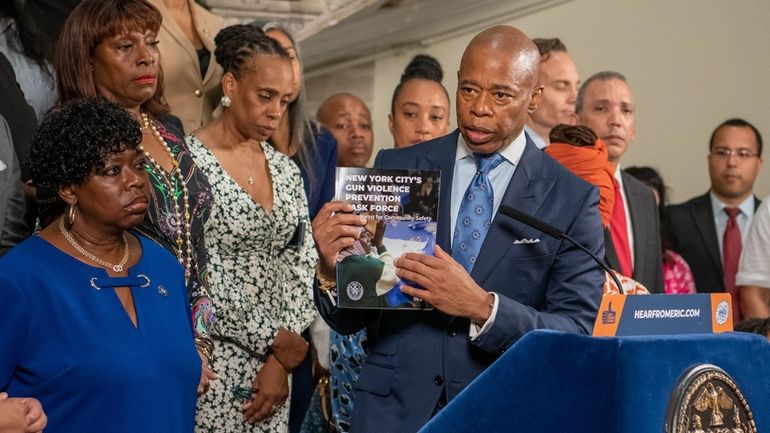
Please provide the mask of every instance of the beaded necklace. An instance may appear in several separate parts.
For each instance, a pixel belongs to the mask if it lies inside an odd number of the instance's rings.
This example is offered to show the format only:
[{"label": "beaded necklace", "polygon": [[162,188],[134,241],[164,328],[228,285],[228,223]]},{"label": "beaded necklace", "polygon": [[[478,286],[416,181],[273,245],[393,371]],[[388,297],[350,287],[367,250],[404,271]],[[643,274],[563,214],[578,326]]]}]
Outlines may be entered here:
[{"label": "beaded necklace", "polygon": [[[192,253],[191,228],[189,206],[189,192],[180,166],[171,149],[159,132],[155,123],[146,113],[142,112],[143,130],[149,129],[170,157],[173,165],[171,173],[167,173],[159,163],[140,144],[139,149],[146,155],[153,171],[157,173],[167,187],[174,206],[174,218],[176,222],[176,255],[180,264],[184,267],[185,275],[185,281],[189,282],[193,260]],[[180,211],[180,207],[175,195],[175,190],[171,176],[176,176],[177,180],[182,191],[183,212]]]}]

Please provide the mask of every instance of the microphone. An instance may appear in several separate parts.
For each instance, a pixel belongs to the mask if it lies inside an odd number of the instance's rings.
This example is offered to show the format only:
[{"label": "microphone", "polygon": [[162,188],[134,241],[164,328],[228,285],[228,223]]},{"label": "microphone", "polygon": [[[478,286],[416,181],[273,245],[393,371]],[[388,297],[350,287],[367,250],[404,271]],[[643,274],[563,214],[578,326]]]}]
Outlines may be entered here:
[{"label": "microphone", "polygon": [[502,204],[499,208],[500,213],[522,223],[535,229],[549,236],[559,240],[564,239],[568,241],[586,253],[609,274],[617,286],[620,294],[626,294],[619,280],[613,271],[601,260],[597,256],[584,246],[557,228],[539,219],[524,213],[508,205]]}]

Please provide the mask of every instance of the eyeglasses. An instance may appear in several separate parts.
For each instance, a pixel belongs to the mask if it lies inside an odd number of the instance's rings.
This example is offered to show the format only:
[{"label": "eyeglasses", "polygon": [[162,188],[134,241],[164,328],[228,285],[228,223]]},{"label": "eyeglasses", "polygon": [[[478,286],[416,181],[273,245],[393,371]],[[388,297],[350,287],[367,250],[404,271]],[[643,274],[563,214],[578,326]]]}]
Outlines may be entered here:
[{"label": "eyeglasses", "polygon": [[735,150],[726,148],[715,148],[711,151],[710,155],[716,157],[720,159],[728,159],[732,156],[736,157],[740,160],[744,161],[754,157],[758,156],[758,153],[752,153],[749,149],[743,148]]}]

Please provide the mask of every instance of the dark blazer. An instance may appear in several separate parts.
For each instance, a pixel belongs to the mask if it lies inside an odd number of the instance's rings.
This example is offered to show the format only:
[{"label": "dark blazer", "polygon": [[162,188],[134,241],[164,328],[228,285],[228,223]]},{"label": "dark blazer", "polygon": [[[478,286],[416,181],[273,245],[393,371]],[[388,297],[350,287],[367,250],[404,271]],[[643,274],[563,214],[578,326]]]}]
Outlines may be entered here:
[{"label": "dark blazer", "polygon": [[[710,196],[708,192],[684,203],[667,207],[667,232],[673,250],[681,255],[689,265],[694,275],[696,290],[701,293],[724,292],[724,275]],[[756,210],[761,202],[758,198],[754,197]]]},{"label": "dark blazer", "polygon": [[[657,205],[650,189],[631,175],[621,171],[623,183],[628,205],[634,242],[634,270],[632,278],[641,283],[652,293],[665,293],[662,265],[662,252],[660,236],[660,225]],[[604,233],[606,254],[605,258],[608,265],[614,269],[619,270],[620,266],[611,238],[610,231],[605,228]]]},{"label": "dark blazer", "polygon": [[[326,320],[337,332],[350,333],[368,325],[369,353],[356,385],[356,408],[352,417],[351,432],[414,432],[426,423],[434,412],[441,395],[449,401],[519,338],[531,330],[544,328],[584,334],[592,332],[605,275],[601,268],[582,252],[565,241],[556,240],[498,213],[494,218],[472,273],[474,279],[483,289],[499,294],[499,306],[495,321],[486,334],[474,341],[469,338],[469,321],[435,311],[369,311],[332,309],[325,296],[316,295],[317,306]],[[501,201],[544,220],[566,232],[601,257],[604,253],[601,221],[598,212],[598,191],[571,173],[527,140],[525,150]],[[382,150],[374,163],[377,168],[409,168],[442,170],[437,241],[445,251],[451,251],[450,210],[452,179],[459,131],[410,148]],[[541,240],[536,243],[520,244],[513,241],[526,238]]]}]

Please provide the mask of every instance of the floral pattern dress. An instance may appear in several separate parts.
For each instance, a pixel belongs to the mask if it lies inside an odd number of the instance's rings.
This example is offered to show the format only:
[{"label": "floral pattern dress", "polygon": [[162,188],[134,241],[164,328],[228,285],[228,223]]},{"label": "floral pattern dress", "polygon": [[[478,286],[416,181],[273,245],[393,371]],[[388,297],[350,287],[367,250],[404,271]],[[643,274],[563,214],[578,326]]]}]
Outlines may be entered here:
[{"label": "floral pattern dress", "polygon": [[[186,138],[192,156],[210,180],[214,201],[211,216],[206,225],[206,244],[209,255],[208,279],[213,301],[217,308],[217,326],[214,333],[215,345],[212,365],[221,378],[213,382],[211,389],[199,399],[196,423],[196,433],[287,432],[289,402],[283,405],[270,417],[254,426],[243,420],[243,405],[247,399],[237,395],[239,389],[251,388],[253,379],[261,367],[280,327],[299,333],[309,325],[315,314],[312,296],[314,269],[317,256],[312,239],[305,195],[299,170],[293,162],[266,143],[261,143],[272,180],[274,202],[271,214],[255,202],[226,172],[217,159],[193,134]],[[291,242],[299,229],[304,235],[303,242]]]},{"label": "floral pattern dress", "polygon": [[670,294],[689,294],[696,293],[696,289],[693,274],[689,266],[682,256],[670,250],[665,250],[664,253],[663,267],[664,277],[665,293]]},{"label": "floral pattern dress", "polygon": [[[206,177],[196,165],[191,157],[184,140],[181,125],[175,124],[173,117],[167,117],[156,123],[157,130],[171,151],[180,170],[189,195],[191,251],[191,266],[190,279],[186,282],[191,305],[196,343],[211,350],[210,330],[214,325],[214,309],[208,293],[206,274],[208,256],[204,240],[204,226],[210,214],[212,199],[209,182]],[[177,174],[162,171],[148,163],[146,167],[151,185],[148,211],[145,220],[136,229],[157,242],[176,255],[177,229],[180,227],[184,233],[184,217],[175,211],[175,204],[182,210],[184,205],[183,189]]]}]

